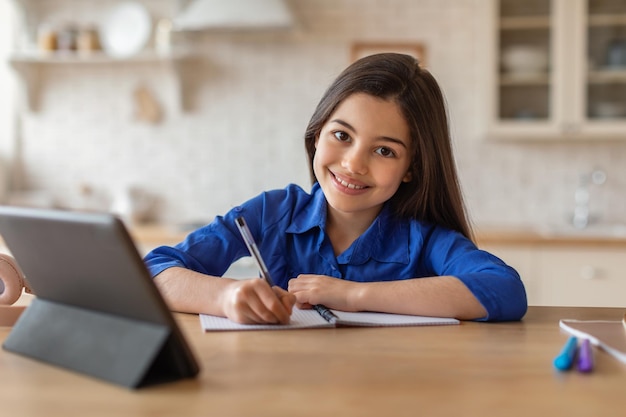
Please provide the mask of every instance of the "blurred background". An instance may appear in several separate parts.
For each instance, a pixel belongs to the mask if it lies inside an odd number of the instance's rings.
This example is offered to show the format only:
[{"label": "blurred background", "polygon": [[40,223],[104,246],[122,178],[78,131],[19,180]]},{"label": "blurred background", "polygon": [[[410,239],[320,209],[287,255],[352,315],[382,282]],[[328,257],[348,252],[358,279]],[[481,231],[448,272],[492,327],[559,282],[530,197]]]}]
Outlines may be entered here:
[{"label": "blurred background", "polygon": [[[4,204],[115,211],[137,226],[145,223],[183,228],[205,222],[261,192],[291,183],[310,186],[303,144],[304,129],[323,92],[340,71],[361,55],[386,50],[405,52],[419,57],[440,83],[446,95],[458,167],[465,197],[481,242],[526,273],[533,303],[625,304],[607,295],[626,285],[619,271],[615,278],[600,280],[601,291],[584,287],[599,276],[598,265],[613,265],[621,272],[621,254],[626,247],[626,7],[624,0],[159,0],[127,1],[105,0],[0,0],[0,198]],[[557,256],[544,258],[553,248],[568,261],[598,251],[602,257],[615,253],[610,259],[591,260],[572,273],[586,280],[576,297],[560,301],[556,295],[558,283],[548,285],[541,277],[554,273],[540,265],[555,265]]]}]

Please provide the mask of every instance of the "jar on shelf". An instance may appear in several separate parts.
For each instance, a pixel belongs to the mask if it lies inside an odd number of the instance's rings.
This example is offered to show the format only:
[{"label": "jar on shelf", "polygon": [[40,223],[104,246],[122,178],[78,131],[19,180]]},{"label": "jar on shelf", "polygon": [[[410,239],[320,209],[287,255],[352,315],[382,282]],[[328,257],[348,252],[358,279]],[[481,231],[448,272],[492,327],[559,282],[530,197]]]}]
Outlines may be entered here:
[{"label": "jar on shelf", "polygon": [[85,26],[80,29],[77,35],[77,48],[79,52],[84,53],[89,53],[100,50],[101,48],[99,33],[95,26],[89,25],[90,26]]},{"label": "jar on shelf", "polygon": [[37,41],[38,49],[43,52],[54,52],[57,48],[57,33],[54,26],[47,23],[43,23],[38,27],[37,34]]},{"label": "jar on shelf", "polygon": [[76,51],[77,47],[78,29],[76,25],[70,24],[66,24],[61,26],[57,32],[57,50],[62,51]]}]

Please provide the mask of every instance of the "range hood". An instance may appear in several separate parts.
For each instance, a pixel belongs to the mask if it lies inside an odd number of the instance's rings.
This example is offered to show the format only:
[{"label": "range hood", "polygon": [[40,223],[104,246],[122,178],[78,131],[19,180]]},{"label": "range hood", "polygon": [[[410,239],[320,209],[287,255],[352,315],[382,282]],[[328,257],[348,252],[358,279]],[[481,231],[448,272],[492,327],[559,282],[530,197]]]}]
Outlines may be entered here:
[{"label": "range hood", "polygon": [[179,31],[228,30],[252,30],[275,29],[287,29],[293,26],[293,17],[284,0],[192,0],[173,20],[173,29]]}]

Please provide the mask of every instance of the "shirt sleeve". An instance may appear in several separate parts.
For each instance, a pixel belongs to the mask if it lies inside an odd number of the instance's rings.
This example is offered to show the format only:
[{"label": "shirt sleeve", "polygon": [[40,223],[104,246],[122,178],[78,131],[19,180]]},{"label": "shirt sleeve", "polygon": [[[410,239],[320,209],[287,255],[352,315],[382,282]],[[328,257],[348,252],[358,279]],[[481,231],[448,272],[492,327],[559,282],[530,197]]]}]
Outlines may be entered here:
[{"label": "shirt sleeve", "polygon": [[511,321],[520,320],[525,314],[527,310],[527,298],[523,283],[517,271],[497,257],[485,251],[478,249],[475,244],[459,233],[442,228],[436,226],[425,242],[426,254],[425,258],[436,275],[443,276],[453,276],[461,280],[474,295],[487,311],[487,315],[478,321]]},{"label": "shirt sleeve", "polygon": [[172,247],[166,246],[157,247],[144,257],[144,261],[152,277],[171,267],[181,267],[212,276],[222,276],[235,261],[250,254],[236,225],[235,219],[241,215],[245,218],[252,234],[259,245],[263,243],[263,237],[267,233],[267,229],[285,217],[289,217],[292,209],[298,205],[300,201],[306,201],[308,196],[301,188],[295,185],[291,185],[285,189],[266,191],[227,212],[225,215],[216,217],[211,223],[192,232],[180,243]]},{"label": "shirt sleeve", "polygon": [[260,221],[261,216],[256,215],[263,207],[263,196],[258,196],[232,209],[223,216],[217,216],[211,223],[192,232],[181,242],[174,246],[161,246],[154,249],[144,257],[144,261],[152,277],[171,267],[181,267],[212,276],[222,276],[228,269],[232,263],[244,256],[250,256],[235,223],[235,218],[244,214],[248,224],[254,235],[261,227]]}]

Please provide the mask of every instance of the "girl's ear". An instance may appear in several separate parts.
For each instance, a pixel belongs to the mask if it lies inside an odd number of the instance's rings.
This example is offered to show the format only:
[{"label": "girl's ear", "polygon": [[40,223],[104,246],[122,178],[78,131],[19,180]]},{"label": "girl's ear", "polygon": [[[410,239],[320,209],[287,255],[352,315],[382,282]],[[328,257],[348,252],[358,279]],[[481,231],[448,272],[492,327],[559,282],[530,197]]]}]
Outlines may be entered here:
[{"label": "girl's ear", "polygon": [[320,136],[319,133],[317,136],[316,134],[314,145],[315,149],[317,148]]},{"label": "girl's ear", "polygon": [[407,182],[411,182],[412,178],[412,173],[409,171],[407,171],[406,175],[403,177],[402,182],[409,183]]}]

